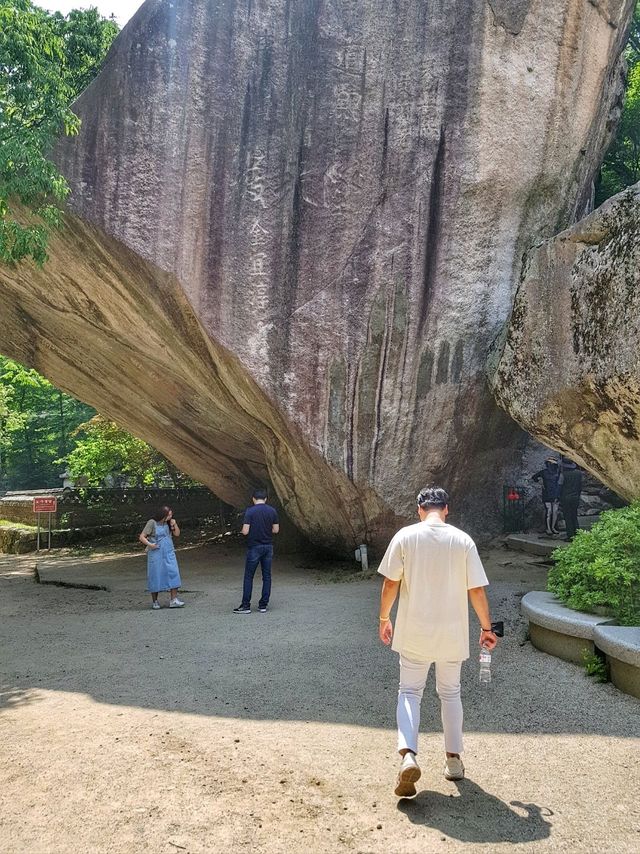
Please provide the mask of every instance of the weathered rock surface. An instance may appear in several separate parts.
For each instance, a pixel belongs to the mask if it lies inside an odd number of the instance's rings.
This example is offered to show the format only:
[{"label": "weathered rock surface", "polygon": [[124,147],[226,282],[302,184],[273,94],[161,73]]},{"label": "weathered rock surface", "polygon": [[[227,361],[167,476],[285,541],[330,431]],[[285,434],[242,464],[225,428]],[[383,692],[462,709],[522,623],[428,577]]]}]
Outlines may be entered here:
[{"label": "weathered rock surface", "polygon": [[640,495],[640,183],[610,200],[579,223],[532,251],[526,260],[511,319],[503,338],[497,344],[490,379],[498,401],[524,428],[549,445],[568,454],[627,500]]},{"label": "weathered rock surface", "polygon": [[494,404],[483,373],[488,347],[509,316],[524,249],[574,220],[589,203],[591,183],[608,136],[621,89],[619,58],[633,1],[460,0],[456,2],[361,0],[148,0],[115,42],[103,72],[76,104],[83,123],[79,139],[63,142],[55,155],[73,188],[73,209],[92,229],[71,218],[68,233],[55,240],[46,272],[2,273],[0,288],[10,318],[0,334],[0,351],[12,353],[148,440],[227,500],[241,504],[254,478],[269,476],[292,519],[317,542],[343,547],[364,540],[379,546],[412,509],[416,487],[435,478],[452,491],[456,519],[484,527],[503,479],[517,464],[525,436]]}]

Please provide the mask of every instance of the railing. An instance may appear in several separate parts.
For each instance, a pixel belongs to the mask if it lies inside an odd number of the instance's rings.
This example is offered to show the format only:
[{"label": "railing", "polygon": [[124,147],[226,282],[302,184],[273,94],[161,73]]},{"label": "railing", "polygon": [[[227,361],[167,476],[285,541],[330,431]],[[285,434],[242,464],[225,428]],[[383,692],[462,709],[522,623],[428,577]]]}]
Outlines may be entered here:
[{"label": "railing", "polygon": [[154,503],[158,505],[176,503],[192,499],[210,499],[214,501],[221,501],[205,487],[185,487],[176,488],[138,487],[105,488],[93,487],[83,487],[65,488],[59,499],[60,503],[67,505],[80,504],[87,507],[106,505],[110,506],[127,504]]}]

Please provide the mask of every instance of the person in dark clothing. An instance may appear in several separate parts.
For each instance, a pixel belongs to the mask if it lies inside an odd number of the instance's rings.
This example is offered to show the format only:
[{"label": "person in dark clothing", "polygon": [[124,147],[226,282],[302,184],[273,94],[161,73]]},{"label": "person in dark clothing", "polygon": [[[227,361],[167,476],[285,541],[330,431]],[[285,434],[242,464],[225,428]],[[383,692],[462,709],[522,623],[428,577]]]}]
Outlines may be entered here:
[{"label": "person in dark clothing", "polygon": [[236,614],[251,614],[251,602],[254,576],[259,563],[261,565],[262,579],[262,591],[258,609],[262,614],[267,611],[271,590],[271,569],[273,553],[273,535],[279,533],[279,521],[277,511],[267,503],[267,492],[263,489],[256,489],[252,496],[253,505],[246,510],[243,521],[242,534],[247,537],[247,549],[245,565],[242,604],[233,610]]},{"label": "person in dark clothing", "polygon": [[583,478],[582,472],[572,460],[563,459],[560,481],[560,503],[566,526],[567,540],[573,540],[579,528],[578,521],[578,510],[581,494]]},{"label": "person in dark clothing", "polygon": [[549,536],[560,533],[557,529],[557,523],[559,506],[560,488],[559,482],[560,472],[559,464],[557,459],[550,457],[545,462],[545,468],[533,475],[532,479],[536,482],[542,481],[542,498],[545,508],[545,520],[546,532]]}]

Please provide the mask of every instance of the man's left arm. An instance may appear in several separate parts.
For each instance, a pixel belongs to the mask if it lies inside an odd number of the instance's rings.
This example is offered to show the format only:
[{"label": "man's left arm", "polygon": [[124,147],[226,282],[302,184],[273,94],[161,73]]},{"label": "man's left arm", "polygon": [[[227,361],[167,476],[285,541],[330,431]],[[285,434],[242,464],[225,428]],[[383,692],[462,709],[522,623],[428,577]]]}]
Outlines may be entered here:
[{"label": "man's left arm", "polygon": [[475,544],[467,550],[466,560],[467,566],[467,591],[469,600],[479,620],[481,629],[479,641],[480,645],[493,649],[497,644],[497,638],[492,629],[489,605],[485,589],[489,583]]},{"label": "man's left arm", "polygon": [[481,628],[479,642],[481,646],[485,646],[489,649],[493,649],[498,643],[497,637],[493,631],[490,614],[489,605],[484,586],[468,589],[468,597],[480,623]]}]

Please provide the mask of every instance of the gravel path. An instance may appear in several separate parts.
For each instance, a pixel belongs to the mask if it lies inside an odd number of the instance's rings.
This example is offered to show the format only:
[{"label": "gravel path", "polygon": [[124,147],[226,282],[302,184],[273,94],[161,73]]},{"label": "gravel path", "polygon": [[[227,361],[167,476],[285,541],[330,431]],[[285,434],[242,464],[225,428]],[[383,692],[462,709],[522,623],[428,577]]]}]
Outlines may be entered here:
[{"label": "gravel path", "polygon": [[288,557],[275,560],[273,610],[244,617],[229,613],[239,600],[242,554],[223,544],[180,553],[186,590],[184,610],[151,612],[144,594],[144,560],[141,556],[59,562],[43,567],[43,576],[103,583],[107,591],[71,589],[33,583],[33,557],[4,557],[0,563],[0,629],[2,684],[0,703],[0,852],[238,852],[389,852],[636,852],[640,850],[640,703],[608,685],[594,684],[579,668],[538,652],[526,641],[517,603],[528,589],[544,589],[545,569],[532,558],[496,549],[485,554],[494,616],[505,619],[509,633],[494,660],[494,680],[488,693],[478,688],[475,660],[463,667],[467,779],[458,785],[443,780],[439,711],[431,681],[423,703],[420,797],[398,804],[392,793],[397,766],[394,725],[397,659],[376,641],[378,579],[336,583],[336,572]]}]

